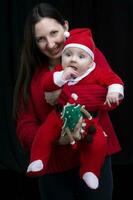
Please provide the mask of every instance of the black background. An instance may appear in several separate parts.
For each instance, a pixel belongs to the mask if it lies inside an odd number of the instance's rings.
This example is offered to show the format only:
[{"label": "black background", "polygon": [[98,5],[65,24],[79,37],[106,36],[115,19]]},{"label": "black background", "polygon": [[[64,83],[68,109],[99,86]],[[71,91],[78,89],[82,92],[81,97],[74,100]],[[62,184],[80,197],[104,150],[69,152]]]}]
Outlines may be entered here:
[{"label": "black background", "polygon": [[[133,36],[133,0],[49,0],[45,1],[33,0],[1,0],[0,3],[0,177],[0,181],[3,185],[2,190],[4,191],[4,195],[10,194],[13,198],[18,200],[35,199],[39,199],[37,179],[27,178],[21,170],[25,164],[25,156],[22,151],[19,143],[17,140],[14,126],[12,120],[12,101],[13,93],[18,67],[18,59],[22,40],[24,23],[27,15],[33,6],[41,2],[48,2],[56,6],[63,15],[69,22],[70,28],[81,27],[90,27],[92,31],[96,45],[103,52],[114,71],[121,76],[125,84],[125,99],[118,109],[112,111],[110,115],[123,150],[119,154],[112,156],[113,164],[114,186],[114,199],[119,199],[123,196],[127,196],[131,195],[131,186],[128,181],[132,181],[133,152],[132,113],[131,109],[132,103],[131,85],[133,62],[132,38]],[[9,187],[12,191],[9,192]]]}]

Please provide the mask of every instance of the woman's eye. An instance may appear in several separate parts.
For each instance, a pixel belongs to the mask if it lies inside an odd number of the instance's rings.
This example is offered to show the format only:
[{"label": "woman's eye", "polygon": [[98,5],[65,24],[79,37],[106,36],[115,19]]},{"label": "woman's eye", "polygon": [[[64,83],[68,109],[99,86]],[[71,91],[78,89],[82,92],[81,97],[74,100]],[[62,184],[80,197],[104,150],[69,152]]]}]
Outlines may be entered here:
[{"label": "woman's eye", "polygon": [[37,43],[40,43],[45,42],[45,38],[41,37],[39,38],[37,38],[35,39]]},{"label": "woman's eye", "polygon": [[52,31],[51,34],[53,36],[57,35],[58,31]]}]

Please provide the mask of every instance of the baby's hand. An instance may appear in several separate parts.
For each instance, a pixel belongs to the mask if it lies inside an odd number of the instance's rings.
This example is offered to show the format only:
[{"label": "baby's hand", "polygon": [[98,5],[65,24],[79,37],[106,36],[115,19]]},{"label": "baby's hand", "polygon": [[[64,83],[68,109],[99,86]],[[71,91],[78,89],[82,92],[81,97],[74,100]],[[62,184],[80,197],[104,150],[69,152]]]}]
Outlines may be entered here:
[{"label": "baby's hand", "polygon": [[79,73],[71,67],[68,67],[63,70],[62,79],[64,81],[68,81],[68,80],[77,78],[79,75]]},{"label": "baby's hand", "polygon": [[105,100],[104,105],[108,105],[110,108],[112,103],[117,103],[115,104],[119,105],[119,93],[117,92],[110,92],[112,93],[108,93],[106,97],[106,102]]}]

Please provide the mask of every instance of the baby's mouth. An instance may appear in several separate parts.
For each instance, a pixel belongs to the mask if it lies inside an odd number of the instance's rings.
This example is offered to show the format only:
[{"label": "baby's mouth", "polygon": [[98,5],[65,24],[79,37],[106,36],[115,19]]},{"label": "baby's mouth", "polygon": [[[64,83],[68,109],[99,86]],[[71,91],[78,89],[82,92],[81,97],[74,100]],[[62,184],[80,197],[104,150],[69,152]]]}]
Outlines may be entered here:
[{"label": "baby's mouth", "polygon": [[77,67],[73,66],[69,66],[76,71],[77,71]]}]

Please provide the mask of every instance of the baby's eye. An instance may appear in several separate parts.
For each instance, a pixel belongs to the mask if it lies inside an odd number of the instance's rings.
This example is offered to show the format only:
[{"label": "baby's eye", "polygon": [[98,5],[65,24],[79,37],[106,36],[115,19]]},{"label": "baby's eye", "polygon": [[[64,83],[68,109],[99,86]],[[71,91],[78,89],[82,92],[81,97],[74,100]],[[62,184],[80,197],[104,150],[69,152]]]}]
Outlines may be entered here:
[{"label": "baby's eye", "polygon": [[72,55],[68,52],[67,52],[64,54],[68,57],[70,57]]},{"label": "baby's eye", "polygon": [[79,58],[83,59],[81,58],[85,58],[85,55],[84,54],[80,54],[79,57]]}]

